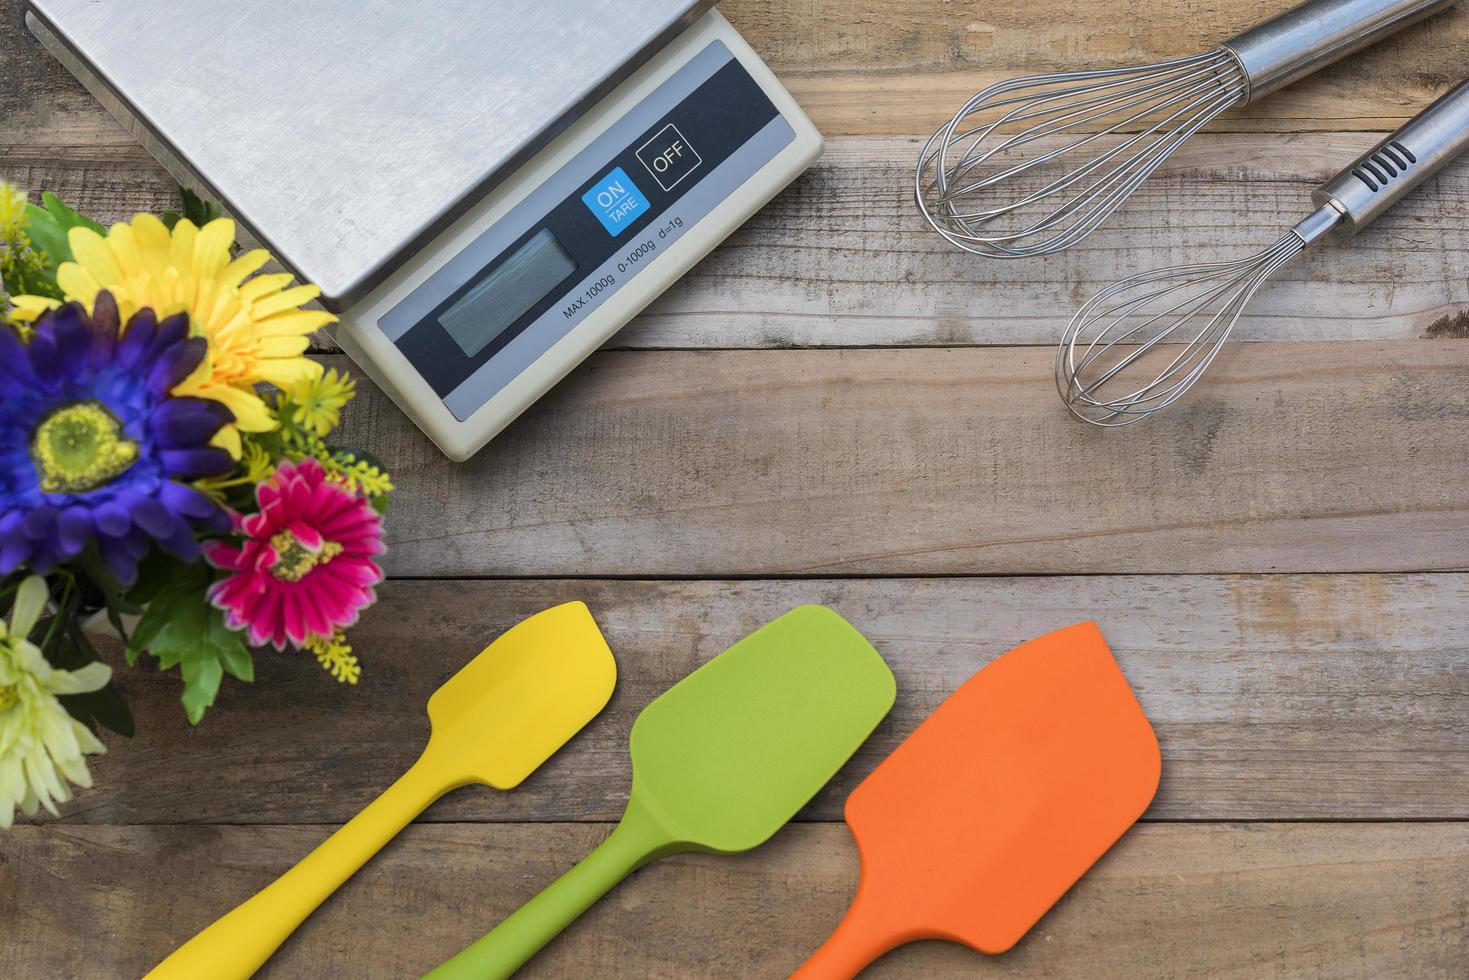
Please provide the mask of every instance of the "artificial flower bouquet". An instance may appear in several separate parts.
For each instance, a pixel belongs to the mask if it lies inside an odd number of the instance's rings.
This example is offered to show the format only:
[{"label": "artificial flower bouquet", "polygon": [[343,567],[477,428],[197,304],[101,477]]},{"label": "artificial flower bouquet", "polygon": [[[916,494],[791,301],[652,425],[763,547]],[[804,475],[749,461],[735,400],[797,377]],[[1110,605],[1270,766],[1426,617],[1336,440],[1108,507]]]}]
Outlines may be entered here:
[{"label": "artificial flower bouquet", "polygon": [[305,357],[309,335],[334,319],[324,311],[304,308],[320,291],[283,273],[264,273],[268,252],[236,250],[234,223],[186,191],[180,213],[144,214],[106,229],[47,194],[38,206],[0,180],[0,827],[10,827],[16,806],[28,815],[71,798],[70,785],[90,786],[84,755],[103,752],[99,727],[130,737],[135,726],[122,691],[91,641],[100,620],[120,637],[127,667],[151,656],[159,670],[178,668],[187,720],[199,723],[226,675],[252,681],[252,648],[297,649],[312,654],[339,682],[356,683],[360,670],[344,632],[375,597],[389,477],[374,457],[329,441],[355,383]]}]

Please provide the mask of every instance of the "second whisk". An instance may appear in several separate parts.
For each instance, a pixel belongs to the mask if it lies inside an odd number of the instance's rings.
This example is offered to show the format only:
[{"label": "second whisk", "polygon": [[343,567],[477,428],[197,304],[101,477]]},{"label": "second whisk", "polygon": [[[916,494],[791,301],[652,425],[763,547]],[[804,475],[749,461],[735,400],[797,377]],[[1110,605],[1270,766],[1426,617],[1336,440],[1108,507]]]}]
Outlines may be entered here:
[{"label": "second whisk", "polygon": [[1279,269],[1332,229],[1353,235],[1469,147],[1469,84],[1469,80],[1455,87],[1312,193],[1316,209],[1261,252],[1232,261],[1175,266],[1139,274],[1103,289],[1077,312],[1064,334],[1056,359],[1056,384],[1063,400],[1076,418],[1101,426],[1121,426],[1141,421],[1181,399],[1211,365],[1224,346],[1250,298]]},{"label": "second whisk", "polygon": [[1226,109],[1254,101],[1368,44],[1451,5],[1455,0],[1311,0],[1227,40],[1211,52],[1146,66],[1025,76],[992,85],[969,100],[922,148],[915,175],[915,201],[933,230],[958,247],[985,257],[1020,258],[1057,252],[1079,243],[1101,225],[1182,143]]}]

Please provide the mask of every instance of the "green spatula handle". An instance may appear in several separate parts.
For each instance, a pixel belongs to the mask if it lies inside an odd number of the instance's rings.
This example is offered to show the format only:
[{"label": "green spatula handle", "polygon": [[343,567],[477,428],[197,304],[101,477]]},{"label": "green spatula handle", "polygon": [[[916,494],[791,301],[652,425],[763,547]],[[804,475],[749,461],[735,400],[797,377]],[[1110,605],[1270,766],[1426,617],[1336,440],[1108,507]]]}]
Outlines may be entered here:
[{"label": "green spatula handle", "polygon": [[511,976],[582,913],[637,868],[668,852],[669,837],[631,803],[621,822],[600,846],[488,933],[426,975],[424,980],[500,980]]}]

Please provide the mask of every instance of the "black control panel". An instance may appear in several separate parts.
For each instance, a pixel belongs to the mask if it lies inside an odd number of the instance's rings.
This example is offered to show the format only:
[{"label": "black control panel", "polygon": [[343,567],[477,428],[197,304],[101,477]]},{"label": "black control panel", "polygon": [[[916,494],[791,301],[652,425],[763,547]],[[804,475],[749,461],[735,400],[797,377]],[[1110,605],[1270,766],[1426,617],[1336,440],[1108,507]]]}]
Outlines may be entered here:
[{"label": "black control panel", "polygon": [[568,322],[576,318],[577,305],[619,285],[618,268],[639,261],[639,241],[657,220],[714,173],[721,164],[778,116],[776,107],[735,58],[730,58],[673,108],[626,142],[539,220],[499,250],[394,341],[441,398],[453,391],[542,316],[554,309]]}]

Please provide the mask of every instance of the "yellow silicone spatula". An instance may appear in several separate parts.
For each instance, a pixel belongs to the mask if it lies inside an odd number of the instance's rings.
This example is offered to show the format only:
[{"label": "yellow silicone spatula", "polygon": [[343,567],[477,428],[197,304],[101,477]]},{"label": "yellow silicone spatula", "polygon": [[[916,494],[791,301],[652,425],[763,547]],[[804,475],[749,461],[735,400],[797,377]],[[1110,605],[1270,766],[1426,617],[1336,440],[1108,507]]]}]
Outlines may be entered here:
[{"label": "yellow silicone spatula", "polygon": [[600,712],[612,695],[617,671],[613,656],[585,604],[572,601],[541,612],[510,628],[434,693],[427,704],[432,731],[426,749],[416,763],[371,804],[276,881],[198,934],[153,970],[144,980],[227,980],[250,977],[314,909],[427,806],[451,789],[477,781],[503,790],[515,787]]}]

